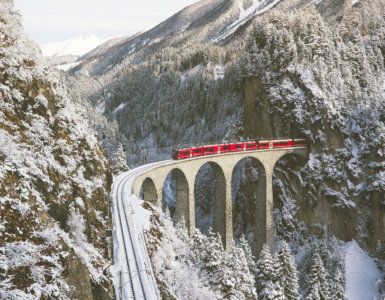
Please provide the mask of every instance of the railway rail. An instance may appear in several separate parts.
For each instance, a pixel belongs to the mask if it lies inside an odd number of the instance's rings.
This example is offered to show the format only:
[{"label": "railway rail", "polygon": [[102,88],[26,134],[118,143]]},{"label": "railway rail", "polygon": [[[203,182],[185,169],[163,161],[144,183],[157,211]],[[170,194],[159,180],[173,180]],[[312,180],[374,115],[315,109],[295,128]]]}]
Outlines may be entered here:
[{"label": "railway rail", "polygon": [[164,161],[143,166],[125,173],[115,179],[111,194],[113,219],[114,223],[114,257],[115,265],[119,264],[118,268],[121,275],[115,282],[115,288],[117,299],[153,300],[157,299],[161,299],[159,294],[144,240],[142,231],[137,229],[132,219],[132,209],[128,197],[131,193],[131,185],[136,176],[154,167],[164,164]]}]

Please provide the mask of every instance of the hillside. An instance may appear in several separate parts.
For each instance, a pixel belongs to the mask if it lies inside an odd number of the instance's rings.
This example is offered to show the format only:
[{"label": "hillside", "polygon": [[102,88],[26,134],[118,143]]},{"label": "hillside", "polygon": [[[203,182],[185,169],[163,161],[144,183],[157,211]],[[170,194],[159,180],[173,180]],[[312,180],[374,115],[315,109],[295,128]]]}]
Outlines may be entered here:
[{"label": "hillside", "polygon": [[59,74],[44,64],[39,50],[22,31],[21,17],[14,9],[12,0],[8,0],[0,2],[0,188],[0,299],[109,299],[113,293],[110,279],[102,272],[109,265],[109,251],[104,232],[109,223],[107,201],[112,177],[107,158],[95,134],[86,122],[84,108],[71,100]]},{"label": "hillside", "polygon": [[[341,1],[324,0],[320,1],[234,1],[201,1],[183,10],[151,30],[94,59],[90,59],[70,71],[72,86],[95,107],[99,108],[110,121],[117,121],[120,132],[127,138],[123,145],[130,166],[170,157],[172,149],[182,146],[215,143],[249,138],[306,137],[309,148],[309,158],[305,163],[289,157],[278,164],[274,173],[274,197],[275,219],[278,240],[291,240],[298,248],[314,236],[319,236],[325,227],[339,239],[347,242],[353,240],[379,260],[384,259],[385,239],[385,167],[384,163],[385,143],[384,111],[385,5],[381,0]],[[234,198],[233,224],[238,238],[252,227],[255,217],[257,177],[252,165],[246,163],[240,172]],[[196,210],[202,218],[210,218],[213,195],[212,172],[207,168],[197,179]],[[378,283],[384,294],[383,284]]]}]

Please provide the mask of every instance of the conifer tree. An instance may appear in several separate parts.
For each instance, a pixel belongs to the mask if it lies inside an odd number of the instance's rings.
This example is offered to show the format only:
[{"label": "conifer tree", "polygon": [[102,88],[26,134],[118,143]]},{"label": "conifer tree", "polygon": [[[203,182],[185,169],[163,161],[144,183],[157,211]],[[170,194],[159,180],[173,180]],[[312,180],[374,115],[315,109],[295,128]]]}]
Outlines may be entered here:
[{"label": "conifer tree", "polygon": [[175,224],[177,231],[178,237],[183,241],[186,243],[188,243],[190,239],[187,229],[185,219],[183,215],[181,219],[176,225]]},{"label": "conifer tree", "polygon": [[234,284],[231,293],[231,297],[228,299],[241,299],[237,297],[237,293],[241,293],[241,297],[245,299],[257,299],[257,294],[255,288],[255,280],[254,276],[250,271],[248,267],[248,261],[244,251],[241,247],[235,246],[232,250],[225,258],[225,263],[228,268],[230,272],[226,274],[232,276]]},{"label": "conifer tree", "polygon": [[203,257],[205,246],[206,248],[207,240],[207,236],[205,235],[197,228],[196,230],[195,228],[194,234],[191,239],[192,243],[193,260],[199,267],[200,265]]},{"label": "conifer tree", "polygon": [[264,300],[279,299],[283,299],[283,295],[281,286],[277,280],[277,274],[275,269],[276,263],[270,252],[269,247],[265,244],[260,254],[260,258],[257,262],[257,271],[256,280],[257,292],[259,296],[259,299]]},{"label": "conifer tree", "polygon": [[221,286],[221,290],[223,294],[224,299],[232,299],[236,300],[249,299],[256,299],[257,296],[254,285],[255,284],[254,277],[250,272],[247,266],[246,258],[242,249],[238,247],[234,247],[230,253],[225,253],[222,267]]},{"label": "conifer tree", "polygon": [[257,270],[256,268],[255,259],[253,255],[250,247],[244,235],[241,235],[239,242],[240,242],[240,246],[242,249],[245,255],[247,261],[248,267],[251,273],[255,276],[256,276]]},{"label": "conifer tree", "polygon": [[309,284],[311,285],[307,298],[305,299],[312,299],[329,300],[329,288],[325,270],[321,259],[318,253],[315,253],[313,259],[313,265],[311,271]]},{"label": "conifer tree", "polygon": [[221,275],[222,271],[221,270],[224,258],[224,251],[222,243],[221,238],[218,233],[214,233],[210,227],[209,232],[209,236],[205,246],[202,250],[202,270],[205,276],[207,276],[208,280],[212,286],[217,287],[215,288],[221,290]]},{"label": "conifer tree", "polygon": [[335,275],[332,287],[332,291],[331,300],[344,300],[345,298],[344,293],[345,295],[344,282],[345,282],[343,274],[340,269],[337,269],[335,273]]},{"label": "conifer tree", "polygon": [[278,258],[280,265],[278,275],[280,282],[282,288],[284,293],[284,300],[296,300],[301,298],[298,291],[299,287],[298,283],[297,272],[294,260],[290,252],[288,244],[283,240],[281,247]]}]

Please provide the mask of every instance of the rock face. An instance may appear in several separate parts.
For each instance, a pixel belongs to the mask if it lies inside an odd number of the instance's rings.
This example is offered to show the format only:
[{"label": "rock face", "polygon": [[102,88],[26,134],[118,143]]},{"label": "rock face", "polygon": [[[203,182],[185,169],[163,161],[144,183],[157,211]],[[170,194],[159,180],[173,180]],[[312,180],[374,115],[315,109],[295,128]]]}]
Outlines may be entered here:
[{"label": "rock face", "polygon": [[23,34],[19,14],[13,9],[13,1],[7,0],[0,3],[0,184],[0,299],[108,299],[112,293],[110,279],[103,275],[103,269],[108,263],[108,249],[104,234],[104,230],[108,223],[108,194],[111,178],[108,162],[94,134],[82,118],[82,108],[71,103],[58,74],[41,64],[39,49]]},{"label": "rock face", "polygon": [[[355,239],[374,253],[380,255],[385,242],[384,164],[384,96],[383,83],[384,61],[384,31],[385,21],[380,17],[373,17],[372,23],[365,17],[369,7],[373,7],[375,1],[363,1],[348,9],[344,6],[345,13],[339,23],[321,16],[325,11],[309,8],[295,14],[275,12],[256,22],[247,46],[243,65],[245,77],[243,85],[245,100],[244,126],[246,135],[270,137],[299,136],[307,138],[310,153],[308,162],[302,167],[294,165],[294,159],[283,162],[292,166],[292,172],[288,172],[278,166],[276,172],[275,201],[282,214],[278,221],[283,227],[282,233],[290,231],[292,216],[296,216],[310,228],[316,224],[326,224],[338,238],[345,240]],[[379,11],[383,11],[383,7],[377,2]]]}]

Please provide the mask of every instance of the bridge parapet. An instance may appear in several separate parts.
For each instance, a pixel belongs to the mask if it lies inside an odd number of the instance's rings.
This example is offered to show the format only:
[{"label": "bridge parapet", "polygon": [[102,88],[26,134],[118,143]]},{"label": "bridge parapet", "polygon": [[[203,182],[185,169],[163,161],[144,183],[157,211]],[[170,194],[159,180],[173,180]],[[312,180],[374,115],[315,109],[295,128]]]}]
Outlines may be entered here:
[{"label": "bridge parapet", "polygon": [[[249,157],[256,159],[260,164],[260,171],[256,216],[253,251],[257,255],[265,242],[272,248],[274,245],[273,198],[273,187],[272,180],[273,170],[277,161],[285,155],[292,154],[307,158],[307,147],[302,147],[286,148],[225,153],[217,155],[203,156],[194,158],[175,161],[156,167],[137,176],[132,186],[132,193],[138,195],[143,188],[143,197],[145,201],[149,201],[160,208],[162,208],[163,186],[167,176],[170,172],[176,172],[177,183],[175,221],[177,222],[184,216],[189,234],[193,234],[195,227],[195,201],[194,197],[195,179],[201,167],[207,163],[212,166],[216,182],[215,189],[213,230],[220,233],[225,248],[230,249],[233,242],[232,213],[232,199],[231,186],[232,176],[235,166],[242,160]],[[154,195],[156,190],[156,200]]]}]

